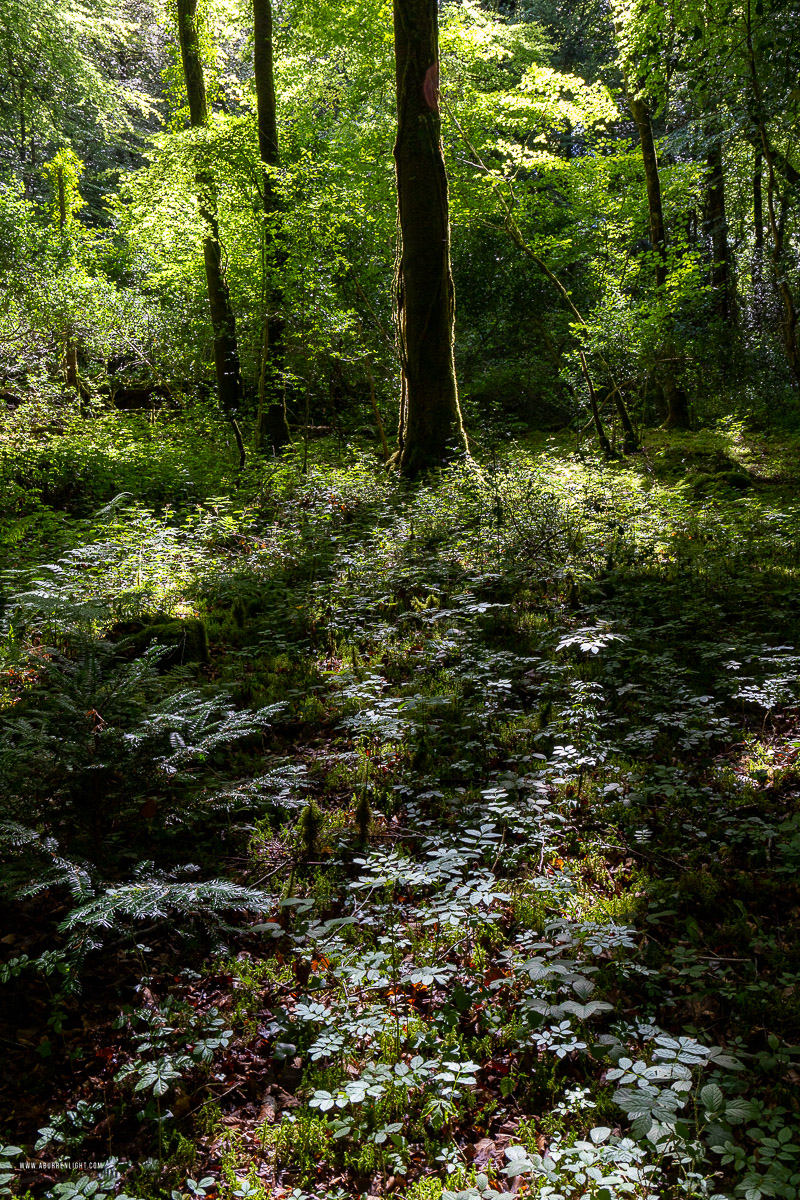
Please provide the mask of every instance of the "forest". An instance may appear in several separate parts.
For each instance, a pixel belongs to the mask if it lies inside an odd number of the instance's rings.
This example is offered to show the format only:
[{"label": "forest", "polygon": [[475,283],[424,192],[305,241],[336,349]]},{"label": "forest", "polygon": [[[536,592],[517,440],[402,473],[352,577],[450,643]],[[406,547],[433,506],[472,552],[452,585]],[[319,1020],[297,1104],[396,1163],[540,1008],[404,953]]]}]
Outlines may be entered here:
[{"label": "forest", "polygon": [[93,1200],[800,1200],[800,4],[780,0],[0,0],[0,1198]]}]

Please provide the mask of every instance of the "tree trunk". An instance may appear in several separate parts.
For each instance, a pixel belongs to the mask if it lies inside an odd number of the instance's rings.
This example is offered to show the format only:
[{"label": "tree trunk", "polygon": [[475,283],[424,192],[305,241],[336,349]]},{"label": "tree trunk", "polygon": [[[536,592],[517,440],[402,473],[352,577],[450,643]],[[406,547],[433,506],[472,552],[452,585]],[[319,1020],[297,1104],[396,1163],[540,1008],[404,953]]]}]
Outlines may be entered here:
[{"label": "tree trunk", "polygon": [[762,172],[763,156],[761,149],[757,148],[755,152],[753,183],[753,214],[755,237],[755,249],[759,252],[763,250],[764,242],[764,229],[762,183],[763,176]]},{"label": "tree trunk", "polygon": [[775,174],[770,158],[766,127],[762,125],[762,135],[768,171],[767,206],[772,242],[772,260],[775,275],[784,310],[783,331],[784,343],[789,364],[796,381],[800,384],[800,346],[798,342],[798,315],[793,292],[783,263],[785,220],[788,205],[786,197],[782,198],[780,219],[776,216],[775,193]]},{"label": "tree trunk", "polygon": [[27,140],[25,98],[26,86],[25,78],[21,78],[19,84],[20,106],[19,116],[20,124],[20,160],[24,164],[26,156],[26,144]]},{"label": "tree trunk", "polygon": [[656,286],[661,289],[665,284],[667,276],[666,232],[663,209],[658,162],[650,114],[646,104],[640,99],[629,99],[629,105],[640,139],[647,193],[651,243],[657,257],[655,266]]},{"label": "tree trunk", "polygon": [[710,277],[713,290],[713,302],[716,313],[723,320],[732,324],[734,320],[734,307],[730,279],[730,260],[725,203],[725,187],[722,149],[719,141],[714,141],[707,156],[705,231],[711,243],[712,253],[712,263]]},{"label": "tree trunk", "polygon": [[414,476],[451,454],[469,452],[458,399],[453,350],[455,301],[451,267],[448,186],[442,147],[439,106],[438,13],[437,0],[394,0],[394,27],[398,124],[394,155],[396,165],[400,246],[396,278],[398,335],[401,367],[401,400],[399,448],[394,460],[403,475]]},{"label": "tree trunk", "polygon": [[[282,266],[284,258],[276,244],[276,239],[280,199],[269,171],[263,170],[262,175],[264,222],[263,229],[264,245],[265,306],[256,431],[256,449],[270,448],[277,455],[290,438],[286,414],[283,381],[284,357],[284,321],[279,311],[284,301],[280,285],[269,281],[270,274]],[[276,167],[280,164],[274,70],[271,0],[253,0],[254,30],[254,74],[255,78],[260,162],[268,167]]]},{"label": "tree trunk", "polygon": [[[655,266],[655,280],[657,289],[663,293],[666,284],[668,269],[666,231],[657,155],[650,113],[644,101],[629,97],[629,105],[640,138],[647,193],[651,242],[656,255]],[[688,399],[684,390],[677,382],[674,365],[669,360],[663,365],[662,388],[667,408],[666,429],[686,429],[690,426]],[[673,348],[667,336],[663,348],[668,360],[673,354]]]},{"label": "tree trunk", "polygon": [[[222,255],[217,214],[216,189],[210,171],[201,168],[196,175],[200,214],[206,230],[204,242],[204,262],[211,320],[214,337],[214,354],[218,396],[221,408],[230,421],[237,443],[241,466],[245,465],[246,454],[237,418],[242,388],[235,320],[222,264]],[[196,21],[197,0],[177,0],[178,26],[183,69],[192,127],[208,125],[208,109]]]},{"label": "tree trunk", "polygon": [[[274,79],[273,28],[271,0],[253,0],[254,28],[254,70],[257,104],[259,149],[261,162],[271,166],[279,166],[279,147],[277,125],[277,109]],[[263,181],[265,197],[264,209],[271,212],[275,205],[273,182],[270,175],[265,171]]]},{"label": "tree trunk", "polygon": [[[77,345],[71,323],[67,322],[64,332],[64,368],[66,385],[77,392],[81,391],[79,372]],[[59,215],[59,230],[63,239],[66,233],[67,221],[66,191],[63,168],[59,167],[57,171],[57,188]]]},{"label": "tree trunk", "polygon": [[[762,90],[757,67],[753,38],[751,6],[748,0],[745,12],[747,49],[755,109],[754,118],[759,133],[760,147],[767,170],[767,214],[772,244],[772,260],[776,284],[782,301],[784,313],[783,326],[783,336],[788,362],[796,383],[800,384],[800,346],[798,342],[798,314],[794,296],[783,261],[784,252],[785,218],[788,207],[788,196],[785,192],[781,200],[781,216],[777,216],[776,205],[777,180],[776,175],[776,154],[769,139]],[[777,156],[781,158],[787,186],[791,187],[800,179],[800,175],[791,167],[791,174],[786,168],[790,166],[782,156]]]}]

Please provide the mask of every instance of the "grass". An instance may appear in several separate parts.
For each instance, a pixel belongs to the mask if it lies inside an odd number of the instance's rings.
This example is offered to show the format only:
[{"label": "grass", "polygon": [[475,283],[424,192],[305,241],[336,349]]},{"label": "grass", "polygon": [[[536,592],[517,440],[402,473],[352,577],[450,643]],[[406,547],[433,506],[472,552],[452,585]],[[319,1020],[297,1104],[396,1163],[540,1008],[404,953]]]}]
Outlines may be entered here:
[{"label": "grass", "polygon": [[[4,1092],[5,1139],[29,1156],[119,1160],[104,1178],[109,1195],[237,1197],[492,1194],[516,1182],[532,1196],[799,1196],[800,1000],[796,691],[798,512],[791,440],[756,437],[734,424],[693,435],[648,434],[642,455],[607,465],[558,436],[512,445],[412,488],[386,476],[363,450],[315,443],[306,475],[291,454],[235,480],[210,417],[187,414],[163,426],[103,416],[78,496],[62,482],[85,446],[76,423],[33,445],[25,423],[5,433],[6,488],[25,488],[32,463],[48,462],[48,488],[6,519],[5,780],[17,832],[7,844],[4,909],[24,932],[7,939],[2,1031],[21,1086]],[[41,769],[43,737],[66,740],[57,715],[42,719],[41,682],[98,643],[116,664],[141,662],[141,629],[161,629],[166,621],[204,624],[209,661],[168,662],[113,706],[91,701],[79,762],[151,728],[158,769],[126,780],[124,813],[108,821],[109,848],[93,856],[79,831],[84,793]],[[167,701],[189,686],[211,703],[263,716],[193,748]],[[116,887],[157,889],[162,907],[108,909]],[[23,1171],[12,1185],[43,1197],[68,1176]],[[198,880],[241,889],[216,903],[190,890]],[[41,838],[66,862],[67,876],[47,876]],[[78,870],[88,879],[86,894],[65,882]]]}]

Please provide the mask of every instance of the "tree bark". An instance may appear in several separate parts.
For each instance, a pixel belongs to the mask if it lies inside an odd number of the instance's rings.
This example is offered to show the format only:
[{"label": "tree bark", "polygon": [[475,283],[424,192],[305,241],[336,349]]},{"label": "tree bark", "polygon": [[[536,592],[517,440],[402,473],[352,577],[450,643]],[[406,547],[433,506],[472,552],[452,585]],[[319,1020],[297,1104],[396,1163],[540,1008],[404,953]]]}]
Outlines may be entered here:
[{"label": "tree bark", "polygon": [[443,154],[439,107],[438,0],[394,0],[394,30],[398,124],[394,153],[396,167],[400,245],[396,277],[398,339],[401,365],[401,404],[398,452],[394,459],[402,474],[412,477],[455,453],[469,453],[458,398],[454,359],[455,294],[451,268],[448,186]]},{"label": "tree bark", "polygon": [[712,259],[710,278],[713,290],[714,309],[720,318],[730,324],[734,322],[735,308],[731,291],[730,268],[730,255],[727,232],[727,223],[725,203],[725,186],[722,148],[718,141],[714,141],[707,156],[705,231],[711,243]]},{"label": "tree bark", "polygon": [[[276,244],[276,239],[280,201],[271,173],[263,169],[262,174],[265,298],[265,305],[256,433],[256,449],[270,448],[276,455],[290,439],[286,413],[283,383],[285,322],[280,312],[283,300],[282,289],[274,279],[270,286],[269,275],[282,267],[284,258]],[[271,0],[253,0],[254,30],[254,65],[260,162],[268,167],[277,167],[280,161],[274,76],[273,29]]]},{"label": "tree bark", "polygon": [[[81,387],[79,371],[77,345],[71,323],[67,322],[64,333],[64,368],[66,385],[77,392],[81,392]],[[63,168],[59,167],[57,171],[57,189],[59,216],[59,230],[63,239],[66,235],[67,221],[66,191]]]},{"label": "tree bark", "polygon": [[[210,171],[201,168],[196,175],[200,214],[206,230],[203,249],[208,298],[214,339],[214,354],[218,396],[220,405],[231,424],[239,450],[240,466],[244,466],[246,454],[237,416],[241,397],[242,385],[235,320],[223,267],[218,218],[216,190]],[[203,127],[208,125],[208,108],[198,36],[196,16],[197,0],[177,0],[178,28],[182,63],[192,127]]]},{"label": "tree bark", "polygon": [[[785,192],[781,200],[781,216],[776,213],[776,155],[770,140],[766,122],[764,100],[757,65],[753,40],[752,19],[750,0],[747,0],[745,15],[746,23],[746,40],[755,112],[755,122],[758,130],[764,162],[767,168],[767,214],[772,244],[772,260],[776,283],[783,305],[783,336],[788,362],[796,383],[800,384],[800,346],[798,342],[799,321],[794,295],[783,263],[785,228],[785,218],[788,207],[788,196]],[[792,165],[780,155],[788,188],[794,186],[793,176],[800,178],[791,167],[792,176],[787,169]]]},{"label": "tree bark", "polygon": [[[271,0],[253,0],[254,28],[254,70],[257,104],[259,150],[261,163],[273,166],[280,165],[277,123],[277,107],[274,77],[273,28]],[[270,193],[274,194],[273,182],[270,175],[265,172],[263,182],[265,197]],[[271,211],[274,206],[274,200],[265,199],[264,209]]]},{"label": "tree bark", "polygon": [[641,99],[629,99],[629,105],[640,139],[647,194],[651,244],[656,255],[655,273],[657,288],[665,286],[667,275],[666,229],[664,219],[658,162],[650,114],[646,104]]},{"label": "tree bark", "polygon": [[[656,255],[655,268],[655,281],[658,291],[664,292],[668,273],[667,243],[657,154],[649,109],[643,100],[632,98],[629,94],[629,106],[640,138],[647,193],[651,242]],[[667,408],[666,429],[686,429],[690,426],[688,398],[684,389],[678,384],[674,367],[671,362],[666,362],[663,369],[662,388]],[[667,337],[664,347],[668,359],[672,356],[672,347]]]},{"label": "tree bark", "polygon": [[762,172],[763,154],[760,148],[756,148],[755,153],[753,184],[753,214],[755,237],[755,250],[763,251],[764,241],[764,229],[762,183],[763,176]]}]

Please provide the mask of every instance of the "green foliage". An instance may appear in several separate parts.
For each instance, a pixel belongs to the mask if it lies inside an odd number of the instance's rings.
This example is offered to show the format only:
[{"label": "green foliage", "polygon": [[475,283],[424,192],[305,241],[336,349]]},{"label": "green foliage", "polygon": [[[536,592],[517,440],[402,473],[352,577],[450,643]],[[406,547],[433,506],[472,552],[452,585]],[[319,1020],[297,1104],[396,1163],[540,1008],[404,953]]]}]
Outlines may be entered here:
[{"label": "green foliage", "polygon": [[[303,474],[291,461],[266,469],[259,489],[178,519],[155,520],[136,507],[115,506],[94,572],[85,546],[9,603],[15,627],[13,703],[6,711],[5,794],[17,798],[7,821],[10,902],[28,904],[45,888],[71,898],[48,944],[13,952],[2,970],[8,987],[20,987],[34,968],[56,993],[56,1028],[65,1026],[79,981],[96,971],[92,948],[118,938],[152,952],[179,929],[187,947],[224,938],[211,978],[231,977],[229,1014],[184,976],[125,1016],[113,1086],[163,1150],[189,1084],[207,1095],[217,1064],[255,1038],[277,1079],[262,1136],[274,1171],[294,1169],[301,1189],[333,1175],[394,1174],[415,1187],[416,1163],[434,1164],[444,1190],[481,1194],[481,1171],[453,1171],[464,1128],[495,1128],[504,1105],[540,1115],[499,1146],[486,1181],[531,1177],[544,1194],[569,1194],[585,1171],[597,1189],[662,1187],[676,1176],[690,1189],[720,1171],[791,1196],[791,1125],[758,1088],[794,1061],[791,1041],[757,1042],[748,1014],[764,1001],[757,973],[740,986],[705,961],[706,920],[727,920],[728,866],[744,851],[749,870],[789,871],[795,857],[793,820],[753,815],[752,798],[778,775],[755,734],[745,749],[747,802],[723,771],[701,784],[686,768],[736,741],[742,720],[791,700],[794,651],[765,642],[760,615],[731,626],[728,611],[748,593],[771,605],[796,569],[793,510],[778,511],[761,485],[715,497],[700,512],[690,482],[701,464],[752,463],[741,431],[646,445],[646,463],[609,468],[571,456],[552,439],[534,462],[520,446],[481,470],[461,466],[409,492],[353,458]],[[129,555],[145,536],[157,557],[179,613],[192,595],[208,635],[219,686],[250,670],[281,709],[252,714],[187,676],[196,666],[164,671],[150,621],[116,629],[109,583],[110,545]],[[701,984],[731,1007],[729,1049],[673,1015]],[[661,836],[682,870],[669,885],[619,864],[652,854],[654,821],[665,799],[676,818]],[[81,1095],[42,1126],[51,1140],[91,1138],[91,1100]],[[217,839],[223,831],[253,870],[220,871]],[[299,756],[293,747],[323,720],[325,750]],[[620,1025],[620,996],[659,1018]],[[721,874],[694,832],[707,819],[714,833]],[[248,1173],[240,1150],[230,1147],[235,1192]],[[113,630],[114,642],[80,633],[89,620]],[[766,599],[750,568],[769,561]],[[43,651],[39,631],[47,627],[63,649]],[[309,718],[309,687],[322,717]],[[403,840],[385,836],[399,817]],[[200,869],[189,871],[187,837]]]},{"label": "green foliage", "polygon": [[298,823],[298,830],[301,839],[304,857],[308,860],[313,859],[318,852],[318,841],[322,826],[322,811],[313,799],[302,811]]},{"label": "green foliage", "polygon": [[[198,24],[211,113],[207,128],[188,131],[173,4],[0,3],[0,141],[7,174],[0,183],[0,887],[7,927],[0,966],[15,1123],[0,1157],[0,1193],[12,1195],[25,1154],[90,1162],[114,1150],[106,1170],[58,1180],[49,1196],[243,1197],[404,1194],[411,1200],[481,1200],[525,1186],[535,1197],[798,1199],[796,1076],[800,1059],[797,761],[798,604],[797,403],[787,340],[797,286],[796,29],[780,4],[617,5],[459,0],[440,6],[443,141],[448,173],[458,325],[455,352],[474,456],[409,486],[384,471],[378,424],[391,441],[397,409],[393,12],[385,0],[273,4],[280,165],[269,171],[277,209],[265,216],[252,75],[251,7],[234,0],[201,3]],[[239,466],[238,449],[212,398],[217,383],[202,255],[209,230],[196,201],[198,171],[212,183],[244,378],[240,423],[250,442],[265,348],[294,436],[282,455]],[[649,106],[667,226],[666,284],[657,287],[640,145],[632,144],[625,92]],[[669,378],[688,393],[694,433],[656,432]],[[721,154],[728,243],[727,318],[720,306],[720,220],[711,193]],[[609,430],[609,460],[587,445],[590,397]],[[621,397],[634,421],[642,452],[619,460]],[[763,230],[755,219],[760,161]]]}]

